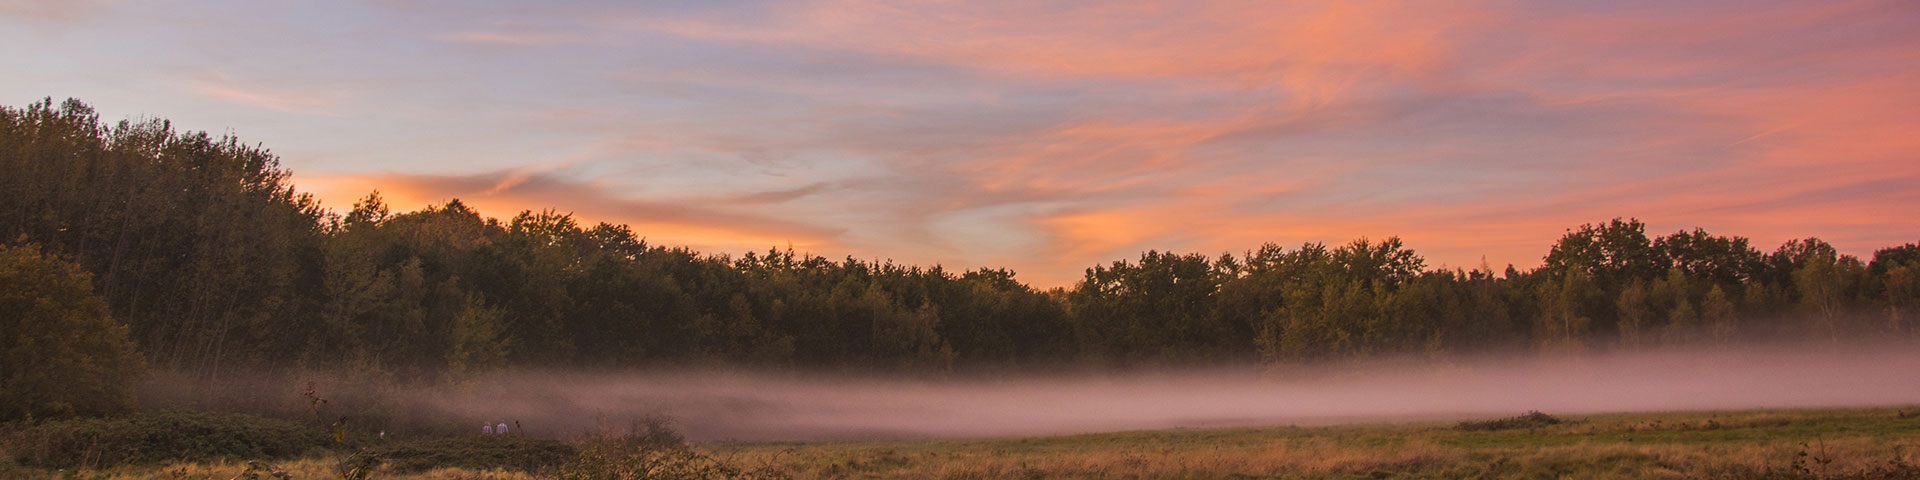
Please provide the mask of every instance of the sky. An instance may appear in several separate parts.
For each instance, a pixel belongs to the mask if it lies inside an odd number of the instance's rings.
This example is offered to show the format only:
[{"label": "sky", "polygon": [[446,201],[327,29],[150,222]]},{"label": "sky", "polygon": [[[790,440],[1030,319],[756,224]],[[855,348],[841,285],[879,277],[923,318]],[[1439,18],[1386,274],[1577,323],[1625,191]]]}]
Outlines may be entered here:
[{"label": "sky", "polygon": [[492,217],[550,208],[590,222],[626,223],[651,243],[733,255],[768,248],[959,269],[1008,268],[1036,287],[1069,286],[1089,267],[1160,250],[1215,255],[1260,247],[1397,236],[1435,267],[1534,267],[1567,229],[1620,217],[1639,218],[1655,236],[1693,228],[1746,237],[1765,252],[1790,239],[1816,236],[1853,255],[1920,240],[1920,4],[1908,1],[1264,1],[842,0],[601,2],[0,0],[0,104],[19,107],[44,98],[80,98],[109,119],[167,118],[180,128],[232,135],[276,152],[297,186],[342,213],[373,189],[401,212],[458,199]]}]

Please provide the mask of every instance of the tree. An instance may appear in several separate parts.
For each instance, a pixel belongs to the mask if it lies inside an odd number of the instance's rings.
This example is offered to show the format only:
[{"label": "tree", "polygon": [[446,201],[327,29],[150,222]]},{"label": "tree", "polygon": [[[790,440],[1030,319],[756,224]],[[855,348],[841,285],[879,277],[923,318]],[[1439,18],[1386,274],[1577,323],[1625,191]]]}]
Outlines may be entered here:
[{"label": "tree", "polygon": [[1638,348],[1642,346],[1642,333],[1651,318],[1647,290],[1645,282],[1636,280],[1620,293],[1616,302],[1616,306],[1619,316],[1618,327],[1622,344],[1630,348]]},{"label": "tree", "polygon": [[1666,270],[1652,244],[1645,234],[1645,225],[1636,219],[1622,220],[1617,218],[1604,225],[1586,224],[1565,234],[1551,249],[1542,268],[1557,275],[1570,270],[1583,270],[1596,285],[1623,288],[1630,279],[1650,279]]},{"label": "tree", "polygon": [[1361,282],[1368,289],[1377,285],[1393,289],[1420,274],[1424,266],[1424,260],[1415,252],[1406,248],[1398,237],[1391,237],[1375,244],[1364,237],[1332,251],[1333,263],[1343,268],[1350,277]]},{"label": "tree", "polygon": [[1586,306],[1592,304],[1597,297],[1604,302],[1604,297],[1584,270],[1571,270],[1558,281],[1541,282],[1538,295],[1541,303],[1541,312],[1535,331],[1535,340],[1543,351],[1557,351],[1578,352],[1584,350],[1584,342],[1591,320]]},{"label": "tree", "polygon": [[1900,265],[1889,268],[1883,282],[1887,306],[1887,330],[1897,333],[1907,331],[1910,319],[1916,312],[1920,312],[1920,277],[1920,266]]},{"label": "tree", "polygon": [[1566,233],[1551,249],[1540,272],[1551,278],[1564,280],[1570,274],[1578,272],[1587,277],[1580,283],[1600,293],[1599,302],[1589,302],[1584,296],[1578,299],[1580,314],[1590,320],[1595,331],[1603,333],[1617,332],[1617,315],[1612,301],[1634,280],[1651,280],[1669,269],[1645,233],[1645,225],[1636,219],[1623,220],[1616,218],[1603,225],[1587,224]]},{"label": "tree", "polygon": [[1218,358],[1233,350],[1240,340],[1230,335],[1233,329],[1219,319],[1214,310],[1219,285],[1210,259],[1204,255],[1164,253],[1149,250],[1137,264],[1122,261],[1087,269],[1085,277],[1071,293],[1073,319],[1080,339],[1096,354],[1129,363],[1179,362]]},{"label": "tree", "polygon": [[446,361],[446,373],[449,377],[457,379],[467,375],[483,372],[504,365],[509,344],[502,338],[501,315],[499,310],[486,306],[477,297],[467,296],[462,313],[453,322],[447,336],[450,346]]},{"label": "tree", "polygon": [[1756,279],[1764,267],[1764,255],[1750,246],[1746,238],[1713,236],[1702,229],[1696,228],[1690,232],[1683,231],[1655,239],[1652,245],[1660,262],[1672,268],[1676,268],[1693,278],[1709,280],[1718,285],[1738,285]]},{"label": "tree", "polygon": [[0,246],[0,421],[118,413],[134,409],[133,387],[144,374],[144,364],[128,334],[127,327],[111,319],[106,302],[94,293],[90,275],[77,265],[44,255],[36,244],[12,247]]},{"label": "tree", "polygon": [[1887,317],[1886,331],[1897,333],[1909,330],[1908,324],[1916,313],[1920,311],[1920,247],[1920,246],[1920,244],[1908,244],[1876,251],[1868,269],[1870,274],[1877,279]]},{"label": "tree", "polygon": [[296,193],[274,154],[230,136],[214,137],[202,132],[178,132],[164,119],[103,125],[91,107],[72,99],[56,106],[49,99],[20,110],[0,108],[0,194],[0,238],[24,237],[87,270],[114,317],[127,325],[149,359],[157,365],[214,377],[224,366],[273,364],[291,356],[275,355],[292,348],[279,333],[312,318],[311,298],[302,294],[317,262],[322,212],[311,196]]},{"label": "tree", "polygon": [[1694,296],[1694,280],[1679,268],[1670,268],[1665,277],[1655,281],[1651,289],[1651,296],[1655,304],[1664,310],[1667,322],[1663,332],[1666,343],[1676,345],[1690,343],[1698,327],[1699,313],[1695,307]]},{"label": "tree", "polygon": [[1734,307],[1722,288],[1717,284],[1712,286],[1701,303],[1701,315],[1706,322],[1712,339],[1717,343],[1723,344],[1729,342],[1738,332],[1738,323],[1734,313]]},{"label": "tree", "polygon": [[1816,238],[1789,241],[1774,254],[1774,263],[1788,269],[1802,312],[1816,321],[1816,328],[1824,327],[1831,341],[1838,341],[1839,323],[1848,306],[1860,278],[1864,277],[1866,267],[1855,257],[1839,254],[1834,247]]},{"label": "tree", "polygon": [[1452,344],[1476,348],[1491,348],[1509,345],[1514,339],[1522,338],[1523,333],[1515,323],[1515,309],[1508,297],[1515,294],[1515,284],[1520,282],[1514,277],[1495,278],[1492,270],[1483,264],[1477,269],[1467,273],[1463,280],[1466,285],[1467,322],[1463,330],[1449,334],[1453,339]]},{"label": "tree", "polygon": [[977,366],[1017,367],[1021,365],[1065,360],[1075,349],[1072,327],[1061,303],[1017,281],[1012,271],[1004,269],[982,269],[966,272],[957,278],[937,280],[930,298],[939,308],[939,335],[950,343],[957,356],[956,363]]},{"label": "tree", "polygon": [[1911,266],[1920,265],[1920,244],[1910,243],[1904,245],[1882,249],[1876,251],[1868,269],[1875,275],[1884,275],[1888,269],[1902,265]]},{"label": "tree", "polygon": [[1698,315],[1690,300],[1682,298],[1668,314],[1667,337],[1668,343],[1676,345],[1683,345],[1691,342],[1694,333],[1697,328]]}]

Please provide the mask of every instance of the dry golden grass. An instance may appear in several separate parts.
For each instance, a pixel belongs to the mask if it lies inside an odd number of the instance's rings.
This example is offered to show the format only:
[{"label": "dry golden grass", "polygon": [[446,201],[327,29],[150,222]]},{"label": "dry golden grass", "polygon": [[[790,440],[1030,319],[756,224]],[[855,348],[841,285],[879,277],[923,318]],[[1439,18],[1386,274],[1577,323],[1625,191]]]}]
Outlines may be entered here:
[{"label": "dry golden grass", "polygon": [[1368,478],[1395,477],[1460,478],[1689,478],[1735,476],[1792,468],[1797,458],[1812,472],[1850,472],[1882,466],[1895,458],[1912,464],[1920,450],[1920,418],[1905,418],[1895,409],[1825,411],[1643,414],[1593,416],[1543,428],[1487,432],[1460,431],[1451,424],[1420,424],[1209,430],[1172,430],[1029,439],[722,445],[716,450],[748,466],[767,465],[796,479],[940,478]]},{"label": "dry golden grass", "polygon": [[[1512,430],[1466,431],[1447,423],[1168,430],[1032,438],[759,444],[707,444],[700,449],[749,472],[761,469],[793,479],[1212,478],[1588,478],[1592,479],[1735,478],[1800,466],[1815,477],[1884,467],[1892,460],[1920,464],[1920,411],[1911,407],[1843,410],[1623,414],[1565,418],[1567,423]],[[247,469],[243,461],[64,472],[27,472],[35,476],[90,479],[234,479]],[[380,470],[373,478],[469,479],[527,479],[536,477],[519,472],[440,469],[402,475]],[[339,478],[332,468],[341,458],[331,456],[275,463],[298,479]]]}]

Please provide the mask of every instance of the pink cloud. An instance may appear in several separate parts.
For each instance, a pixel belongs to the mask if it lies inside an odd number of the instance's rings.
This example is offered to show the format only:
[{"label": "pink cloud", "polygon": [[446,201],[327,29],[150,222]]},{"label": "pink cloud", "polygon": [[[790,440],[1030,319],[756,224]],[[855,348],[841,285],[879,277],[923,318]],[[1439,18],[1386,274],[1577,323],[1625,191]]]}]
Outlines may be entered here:
[{"label": "pink cloud", "polygon": [[[1040,286],[1067,285],[1083,268],[1152,249],[1235,253],[1269,241],[1288,245],[1400,236],[1436,265],[1533,267],[1566,228],[1616,217],[1640,217],[1658,234],[1695,226],[1753,238],[1762,249],[1807,234],[1844,238],[1849,254],[1919,238],[1920,135],[1920,20],[1906,3],[1873,1],[1737,5],[1580,6],[1502,2],[921,2],[826,0],[626,14],[602,11],[578,20],[591,38],[661,35],[738,58],[609,73],[630,94],[685,108],[622,115],[616,106],[546,108],[534,115],[571,131],[592,128],[622,157],[699,169],[716,156],[738,157],[751,175],[793,177],[775,189],[714,183],[708,196],[640,196],[540,172],[508,171],[466,176],[374,175],[361,179],[387,192],[435,201],[451,196],[508,210],[560,207],[590,218],[643,224],[686,241],[758,249],[792,240],[819,248],[915,262],[1012,267]],[[550,46],[575,37],[492,29],[454,30],[444,42]],[[272,108],[316,110],[313,98],[238,89],[204,94]],[[967,222],[1011,240],[984,247],[972,236],[939,234],[966,229]]]},{"label": "pink cloud", "polygon": [[1429,77],[1454,54],[1449,37],[1485,23],[1492,15],[1470,4],[1393,1],[1307,3],[1138,1],[1079,4],[1052,2],[943,2],[906,5],[874,0],[834,0],[785,4],[762,11],[772,20],[748,24],[726,19],[646,16],[611,21],[619,25],[700,40],[800,45],[898,55],[1014,75],[1053,78],[1181,78],[1209,84],[1225,84],[1247,89],[1278,88],[1288,91],[1296,108],[1338,101],[1358,85],[1385,77]]}]

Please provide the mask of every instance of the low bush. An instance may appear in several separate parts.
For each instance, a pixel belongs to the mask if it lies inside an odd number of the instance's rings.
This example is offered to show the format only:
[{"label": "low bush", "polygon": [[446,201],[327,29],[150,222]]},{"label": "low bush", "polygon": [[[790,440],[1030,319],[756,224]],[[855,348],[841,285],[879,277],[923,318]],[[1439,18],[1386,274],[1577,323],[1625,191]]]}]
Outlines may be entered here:
[{"label": "low bush", "polygon": [[491,436],[476,436],[416,441],[368,449],[369,453],[384,462],[394,471],[405,473],[421,472],[437,468],[452,467],[479,470],[505,469],[533,473],[552,469],[575,457],[578,451],[569,444],[556,440],[513,435]]},{"label": "low bush", "polygon": [[133,464],[151,464],[169,461],[201,462],[218,459],[234,460],[291,458],[313,449],[327,446],[331,440],[325,431],[291,422],[247,415],[169,411],[159,413],[113,418],[51,421],[28,425],[22,423],[0,439],[0,447],[17,465],[41,468],[103,467]]},{"label": "low bush", "polygon": [[592,434],[582,442],[578,456],[558,467],[550,476],[559,480],[642,479],[749,479],[786,477],[770,470],[747,470],[733,463],[717,459],[692,447],[662,419],[645,419],[634,424],[627,433],[618,435],[606,432]]},{"label": "low bush", "polygon": [[1564,423],[1562,419],[1537,411],[1530,411],[1525,414],[1518,416],[1492,420],[1478,421],[1462,421],[1455,428],[1466,431],[1492,431],[1533,428]]}]

